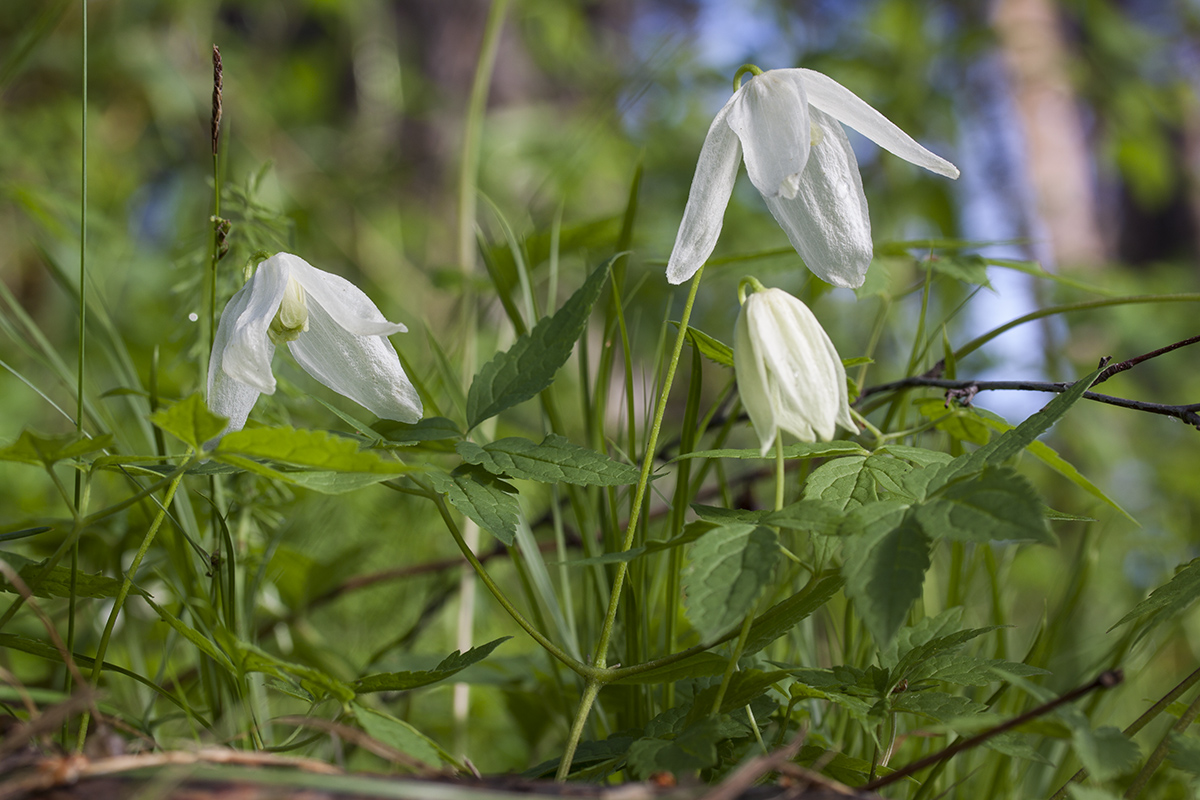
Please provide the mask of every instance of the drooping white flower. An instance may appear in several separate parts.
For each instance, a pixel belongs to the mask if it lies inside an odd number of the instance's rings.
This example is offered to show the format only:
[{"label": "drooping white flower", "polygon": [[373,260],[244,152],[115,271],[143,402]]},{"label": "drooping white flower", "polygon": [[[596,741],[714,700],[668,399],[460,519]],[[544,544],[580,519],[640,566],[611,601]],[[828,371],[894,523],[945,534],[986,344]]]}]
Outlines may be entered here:
[{"label": "drooping white flower", "polygon": [[837,425],[853,433],[859,432],[850,415],[846,374],[840,358],[828,336],[808,307],[798,299],[780,289],[763,289],[754,281],[761,289],[746,297],[737,318],[733,350],[736,378],[740,397],[759,438],[763,456],[770,450],[780,429],[804,442],[833,439]]},{"label": "drooping white flower", "polygon": [[226,432],[241,429],[260,393],[273,394],[277,385],[270,366],[276,345],[286,342],[297,362],[318,381],[367,408],[378,417],[411,423],[419,420],[423,412],[421,400],[405,373],[387,336],[408,330],[401,324],[388,322],[374,303],[360,290],[344,278],[313,267],[295,255],[280,253],[262,262],[255,273],[225,306],[215,336],[208,371],[208,405],[213,412],[231,419]]},{"label": "drooping white flower", "polygon": [[778,69],[757,74],[741,85],[713,120],[703,146],[678,234],[667,268],[668,281],[677,284],[691,278],[714,250],[741,160],[745,161],[750,179],[810,270],[831,285],[854,288],[862,284],[873,253],[867,204],[853,150],[839,122],[850,126],[897,156],[939,174],[956,179],[960,171],[949,162],[929,152],[859,97],[827,76],[808,69]]}]

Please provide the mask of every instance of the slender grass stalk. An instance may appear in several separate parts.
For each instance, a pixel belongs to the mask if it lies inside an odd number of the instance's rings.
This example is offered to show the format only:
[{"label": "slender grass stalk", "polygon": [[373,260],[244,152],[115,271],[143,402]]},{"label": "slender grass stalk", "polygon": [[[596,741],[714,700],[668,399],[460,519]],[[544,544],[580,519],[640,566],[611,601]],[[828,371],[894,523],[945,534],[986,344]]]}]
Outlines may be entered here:
[{"label": "slender grass stalk", "polygon": [[[166,512],[184,476],[184,472],[179,472],[169,485],[164,500],[131,563],[116,597],[101,637],[89,679],[95,688],[98,684],[108,646],[116,621],[122,610],[138,569],[155,538],[166,516]],[[84,711],[75,748],[77,754],[82,752],[89,721],[89,713]]]},{"label": "slender grass stalk", "polygon": [[[458,260],[463,279],[462,305],[463,343],[462,376],[464,385],[469,383],[476,369],[476,296],[470,279],[475,267],[478,178],[484,116],[500,39],[510,0],[494,0],[488,14],[465,117],[458,190]],[[475,582],[475,571],[464,569],[461,578],[457,644],[462,651],[470,646],[473,637]],[[455,727],[455,739],[462,751],[466,741],[466,719],[469,701],[469,684],[456,682],[453,692],[452,709]],[[468,519],[464,524],[464,541],[459,543],[473,552],[479,545],[479,528],[473,521]]]}]

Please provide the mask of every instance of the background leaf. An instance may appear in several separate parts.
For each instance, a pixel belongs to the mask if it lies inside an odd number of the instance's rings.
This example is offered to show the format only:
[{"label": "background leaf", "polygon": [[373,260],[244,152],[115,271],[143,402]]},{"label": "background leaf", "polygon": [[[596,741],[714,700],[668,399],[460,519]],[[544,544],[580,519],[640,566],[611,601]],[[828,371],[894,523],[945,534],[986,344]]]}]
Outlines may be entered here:
[{"label": "background leaf", "polygon": [[691,549],[691,564],[684,576],[683,586],[688,617],[704,642],[712,641],[741,622],[770,586],[779,556],[776,534],[770,527],[733,524],[716,528],[700,538]]},{"label": "background leaf", "polygon": [[563,482],[578,485],[617,486],[637,482],[640,473],[636,467],[615,461],[605,455],[571,443],[564,437],[550,433],[539,445],[525,438],[507,438],[498,440],[481,447],[473,442],[461,442],[457,446],[458,453],[469,463],[480,465],[494,474],[549,483]]}]

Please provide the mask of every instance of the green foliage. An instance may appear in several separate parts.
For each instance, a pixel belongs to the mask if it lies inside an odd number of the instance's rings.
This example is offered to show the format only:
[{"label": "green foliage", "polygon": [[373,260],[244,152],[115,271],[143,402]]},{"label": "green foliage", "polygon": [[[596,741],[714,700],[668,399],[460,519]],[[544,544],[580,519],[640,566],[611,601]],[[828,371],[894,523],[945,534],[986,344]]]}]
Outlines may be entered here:
[{"label": "green foliage", "polygon": [[432,471],[426,476],[436,491],[444,495],[455,508],[508,546],[513,544],[520,513],[516,488],[480,467],[471,465],[463,465],[448,473]]},{"label": "green foliage", "polygon": [[501,644],[512,637],[502,637],[461,653],[457,650],[445,658],[432,670],[385,673],[370,675],[356,681],[352,684],[354,691],[361,694],[390,691],[407,691],[440,682],[485,659]]},{"label": "green foliage", "polygon": [[613,486],[634,483],[638,478],[638,471],[635,467],[616,462],[601,454],[573,444],[558,434],[550,434],[539,444],[520,438],[505,438],[480,447],[472,442],[461,442],[456,449],[466,462],[479,465],[496,475],[550,483],[563,482],[578,485]]},{"label": "green foliage", "polygon": [[224,430],[228,421],[214,414],[209,410],[200,393],[194,393],[163,410],[157,412],[151,416],[151,422],[160,429],[178,439],[194,450],[199,451]]},{"label": "green foliage", "polygon": [[481,422],[537,394],[550,386],[558,370],[568,359],[576,342],[585,330],[592,307],[599,298],[613,263],[620,256],[614,256],[595,269],[584,283],[553,316],[543,319],[527,334],[523,335],[506,351],[495,356],[482,367],[472,384],[467,397],[467,427],[472,430]]},{"label": "green foliage", "polygon": [[777,538],[773,530],[763,526],[732,524],[715,528],[704,534],[691,549],[691,565],[685,575],[683,585],[688,616],[704,641],[712,641],[739,623],[752,610],[771,583],[779,557]]}]

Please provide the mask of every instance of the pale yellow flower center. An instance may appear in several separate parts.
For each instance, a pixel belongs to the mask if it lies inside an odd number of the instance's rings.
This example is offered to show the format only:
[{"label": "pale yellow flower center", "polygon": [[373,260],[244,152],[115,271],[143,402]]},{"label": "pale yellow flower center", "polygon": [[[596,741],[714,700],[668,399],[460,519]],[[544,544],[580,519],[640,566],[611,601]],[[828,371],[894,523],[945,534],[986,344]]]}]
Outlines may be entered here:
[{"label": "pale yellow flower center", "polygon": [[289,276],[281,304],[268,328],[268,336],[275,345],[296,340],[300,334],[308,330],[308,312],[306,304],[306,295],[302,286],[293,278]]},{"label": "pale yellow flower center", "polygon": [[817,146],[823,141],[824,133],[822,129],[814,122],[810,122],[810,126],[811,146]]}]

